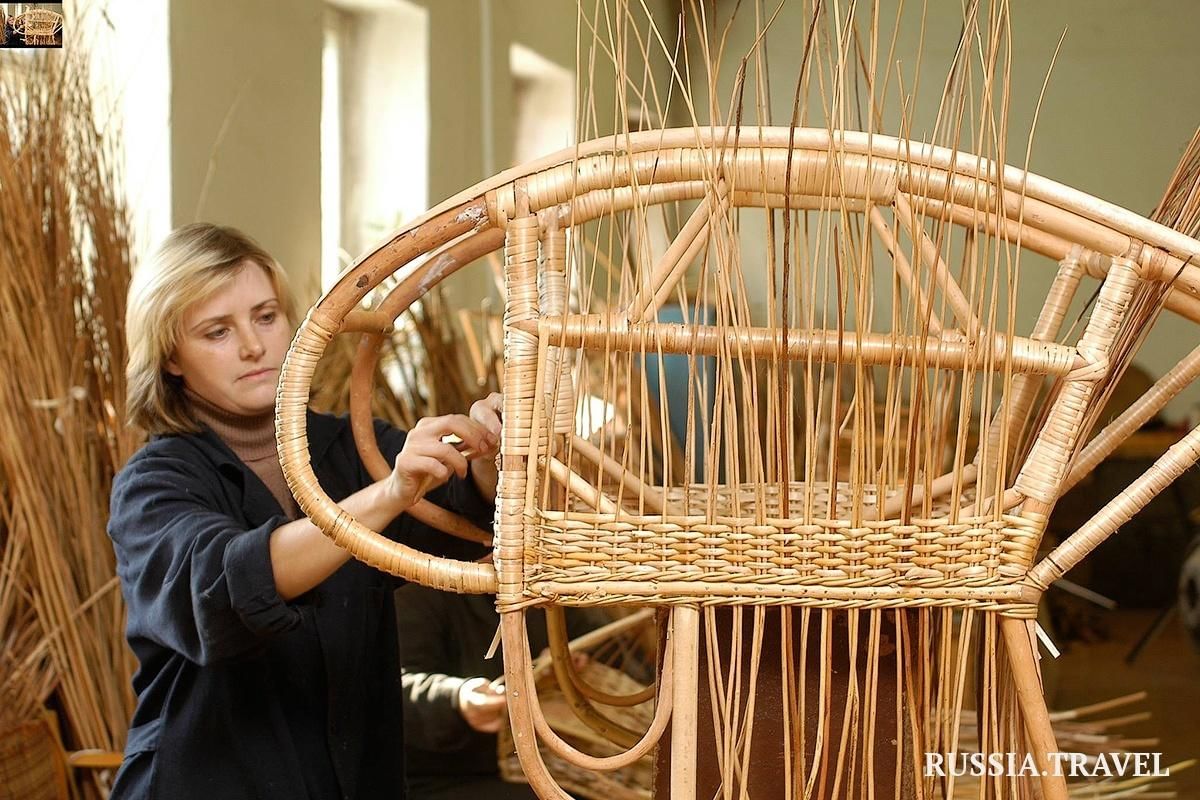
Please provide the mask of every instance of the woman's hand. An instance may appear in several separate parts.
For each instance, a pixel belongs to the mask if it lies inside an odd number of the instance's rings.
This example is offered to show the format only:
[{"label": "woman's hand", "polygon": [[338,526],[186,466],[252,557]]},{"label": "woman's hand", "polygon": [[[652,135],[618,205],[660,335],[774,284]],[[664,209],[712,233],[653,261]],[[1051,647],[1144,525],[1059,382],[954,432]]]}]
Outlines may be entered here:
[{"label": "woman's hand", "polygon": [[399,513],[406,510],[423,498],[427,492],[447,481],[453,475],[466,478],[469,460],[493,458],[499,447],[498,434],[494,434],[481,422],[463,415],[447,415],[422,418],[407,435],[403,448],[397,457],[391,474],[385,480],[388,495]]},{"label": "woman's hand", "polygon": [[470,472],[475,483],[481,494],[490,501],[495,501],[498,474],[496,459],[499,449],[503,408],[503,396],[499,393],[493,393],[486,397],[475,402],[470,409],[470,418],[484,427],[494,438],[494,448],[477,454],[470,464]]},{"label": "woman's hand", "polygon": [[502,725],[507,702],[504,686],[500,680],[490,682],[484,677],[475,677],[464,681],[459,688],[457,704],[460,712],[467,723],[473,730],[484,733],[497,733]]},{"label": "woman's hand", "polygon": [[503,409],[503,394],[494,392],[477,401],[470,408],[470,418],[483,426],[486,430],[494,436],[495,448],[491,453],[481,453],[480,456],[488,455],[495,456],[499,451],[499,439],[501,432],[501,428]]}]

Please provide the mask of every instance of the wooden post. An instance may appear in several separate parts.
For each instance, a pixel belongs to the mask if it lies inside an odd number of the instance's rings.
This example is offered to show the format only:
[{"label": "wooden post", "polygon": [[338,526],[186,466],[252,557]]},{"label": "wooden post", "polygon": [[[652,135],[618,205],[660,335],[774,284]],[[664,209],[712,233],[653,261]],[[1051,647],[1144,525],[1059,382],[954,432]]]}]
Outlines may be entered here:
[{"label": "wooden post", "polygon": [[674,653],[673,714],[671,725],[671,800],[695,800],[697,783],[696,757],[697,747],[698,704],[699,609],[694,606],[678,606],[672,610],[671,646]]},{"label": "wooden post", "polygon": [[1064,775],[1055,773],[1057,765],[1048,754],[1059,752],[1042,691],[1041,681],[1027,621],[1015,618],[1003,618],[1000,623],[1016,685],[1018,700],[1034,761],[1042,775],[1041,779],[1043,800],[1068,800],[1067,784]]}]

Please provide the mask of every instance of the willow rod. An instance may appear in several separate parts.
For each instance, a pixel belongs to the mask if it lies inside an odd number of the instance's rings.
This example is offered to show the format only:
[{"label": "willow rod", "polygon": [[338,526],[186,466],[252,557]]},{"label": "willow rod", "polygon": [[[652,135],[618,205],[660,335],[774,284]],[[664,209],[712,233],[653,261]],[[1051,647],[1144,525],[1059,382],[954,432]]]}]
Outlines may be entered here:
[{"label": "willow rod", "polygon": [[652,317],[668,296],[691,263],[705,245],[713,220],[722,218],[729,210],[728,189],[724,181],[719,181],[713,193],[706,196],[704,200],[688,218],[678,234],[649,273],[645,281],[627,307],[626,316],[632,323]]},{"label": "willow rod", "polygon": [[1086,556],[1102,543],[1200,459],[1200,427],[1196,427],[1176,443],[1146,471],[1057,547],[1030,571],[1029,580],[1036,586],[1044,587],[1066,574]]},{"label": "willow rod", "polygon": [[696,607],[684,605],[672,610],[672,623],[668,646],[672,650],[675,671],[672,691],[674,708],[671,729],[671,771],[670,778],[671,796],[678,798],[695,798],[697,782],[697,744],[698,722],[697,707],[699,688],[698,674],[699,666],[699,611]]},{"label": "willow rod", "polygon": [[992,360],[1011,361],[1014,371],[1063,376],[1086,364],[1072,347],[997,334],[992,335],[990,349],[967,340],[828,330],[787,330],[786,343],[780,347],[780,330],[760,327],[720,328],[682,323],[642,323],[625,325],[623,319],[594,314],[546,317],[516,323],[511,327],[553,341],[557,346],[618,352],[717,355],[728,351],[757,358],[812,359],[820,361],[885,366],[904,358],[906,363],[939,369],[960,369],[966,366],[983,367]]},{"label": "willow rod", "polygon": [[661,491],[646,484],[628,469],[587,440],[573,434],[570,439],[572,450],[579,452],[611,478],[619,482],[623,490],[631,493],[648,508],[655,512],[661,512],[665,509]]},{"label": "willow rod", "polygon": [[1163,376],[1116,419],[1095,436],[1075,459],[1063,487],[1063,493],[1067,492],[1119,447],[1128,437],[1138,430],[1171,400],[1200,376],[1200,346],[1193,350]]},{"label": "willow rod", "polygon": [[[668,649],[660,677],[660,696],[651,725],[636,745],[623,753],[607,757],[596,757],[578,751],[554,732],[547,722],[535,691],[521,691],[520,686],[534,687],[533,672],[530,660],[527,629],[523,612],[502,612],[501,621],[503,639],[510,644],[504,648],[506,676],[518,676],[521,680],[507,682],[510,714],[514,722],[514,730],[534,730],[554,754],[581,768],[602,771],[611,771],[633,763],[648,753],[657,745],[673,715],[673,690],[675,653]],[[531,778],[531,782],[549,780],[549,796],[571,799],[550,779],[533,736],[516,736],[515,741],[522,764]]]},{"label": "willow rod", "polygon": [[941,289],[958,322],[969,335],[973,336],[980,330],[980,323],[969,302],[956,282],[942,259],[937,247],[928,235],[904,193],[897,191],[894,200],[896,215],[914,243],[918,246],[921,259],[931,270],[934,280]]},{"label": "willow rod", "polygon": [[632,155],[674,148],[698,147],[713,149],[736,136],[740,152],[756,148],[780,149],[789,147],[825,152],[869,154],[876,160],[903,162],[907,168],[921,166],[950,171],[970,179],[1002,186],[1005,190],[1052,204],[1057,210],[1102,224],[1125,236],[1131,236],[1185,258],[1200,251],[1200,241],[1106,201],[1100,200],[1063,184],[1008,165],[997,168],[995,162],[977,155],[872,132],[815,128],[769,128],[744,126],[738,131],[718,125],[701,127],[631,132],[619,138],[620,149],[614,149],[614,138],[608,137],[585,142],[503,172],[444,201],[408,225],[409,229],[420,226],[440,213],[492,191],[506,187],[518,179],[560,166],[578,164],[595,155],[610,153]]},{"label": "willow rod", "polygon": [[1049,755],[1058,751],[1051,722],[1042,693],[1041,678],[1037,669],[1035,652],[1028,627],[1034,623],[1015,619],[1002,619],[1000,623],[1005,645],[1016,680],[1015,687],[1032,754],[1041,774],[1041,787],[1045,800],[1068,800],[1068,791],[1065,779]]},{"label": "willow rod", "polygon": [[910,263],[904,254],[892,230],[876,206],[872,206],[868,213],[869,221],[891,256],[897,272],[912,296],[920,319],[928,318],[929,332],[935,336],[940,335],[944,327],[936,312],[926,304],[919,280],[915,277]]},{"label": "willow rod", "polygon": [[566,488],[574,495],[602,514],[615,514],[619,506],[600,491],[592,486],[581,476],[556,457],[550,457],[548,461],[549,472],[552,478]]},{"label": "willow rod", "polygon": [[551,665],[560,689],[569,708],[578,720],[608,741],[625,748],[635,747],[640,735],[601,713],[590,703],[587,693],[581,687],[582,681],[575,672],[567,642],[568,638],[564,618],[560,609],[555,613],[548,607],[546,620],[549,644],[554,655]]},{"label": "willow rod", "polygon": [[[586,682],[575,667],[571,649],[573,643],[569,639],[564,608],[556,605],[547,605],[545,610],[551,658],[549,660],[556,677],[560,682],[560,690],[571,691],[569,698],[577,693],[580,698],[615,707],[629,707],[655,699],[656,687],[652,684],[632,694],[620,696],[597,689]],[[603,719],[607,725],[627,731],[625,727],[614,721]],[[571,686],[569,690],[563,687],[561,681],[565,678]],[[617,739],[609,738],[613,742],[621,744]],[[592,707],[590,713],[597,711]],[[637,735],[633,735],[636,742]]]}]

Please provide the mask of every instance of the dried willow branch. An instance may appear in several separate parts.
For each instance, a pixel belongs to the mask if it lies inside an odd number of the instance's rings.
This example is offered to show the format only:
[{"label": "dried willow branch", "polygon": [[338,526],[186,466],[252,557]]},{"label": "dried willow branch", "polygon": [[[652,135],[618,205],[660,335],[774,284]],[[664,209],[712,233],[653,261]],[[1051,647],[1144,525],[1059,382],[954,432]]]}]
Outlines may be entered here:
[{"label": "dried willow branch", "polygon": [[77,52],[0,65],[0,356],[5,365],[0,380],[0,596],[0,729],[35,716],[50,699],[61,710],[68,747],[121,749],[132,707],[130,680],[134,661],[124,639],[124,607],[114,575],[115,561],[105,528],[112,477],[141,441],[138,433],[123,426],[117,409],[124,409],[124,307],[133,254],[128,210],[122,192],[114,137],[97,129],[84,56]]}]

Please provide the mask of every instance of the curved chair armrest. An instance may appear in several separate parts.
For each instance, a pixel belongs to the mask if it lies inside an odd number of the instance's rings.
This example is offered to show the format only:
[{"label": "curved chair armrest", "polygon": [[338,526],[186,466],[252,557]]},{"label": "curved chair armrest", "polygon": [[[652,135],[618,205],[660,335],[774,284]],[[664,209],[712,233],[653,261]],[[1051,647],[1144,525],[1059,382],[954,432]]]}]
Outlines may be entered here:
[{"label": "curved chair armrest", "polygon": [[96,749],[86,749],[67,753],[66,760],[69,767],[76,769],[114,769],[119,768],[123,760],[123,753]]},{"label": "curved chair armrest", "polygon": [[1042,590],[1068,572],[1186,471],[1200,461],[1200,425],[1176,443],[1145,472],[1059,545],[1030,571],[1029,578]]}]

